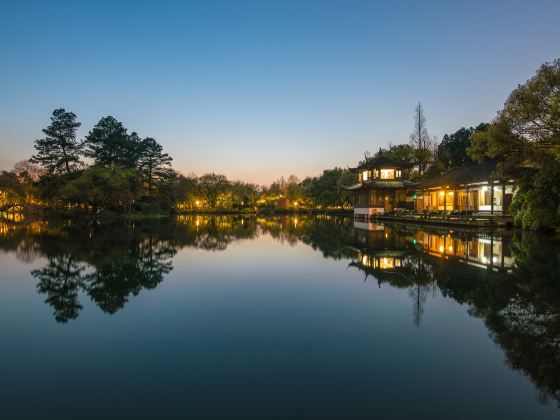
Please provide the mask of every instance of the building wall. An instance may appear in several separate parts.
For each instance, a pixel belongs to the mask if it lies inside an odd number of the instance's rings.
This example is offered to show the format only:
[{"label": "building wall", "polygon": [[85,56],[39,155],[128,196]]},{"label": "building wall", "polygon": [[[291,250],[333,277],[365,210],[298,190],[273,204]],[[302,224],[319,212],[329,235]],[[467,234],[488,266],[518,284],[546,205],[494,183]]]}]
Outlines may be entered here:
[{"label": "building wall", "polygon": [[[417,195],[415,208],[418,210],[439,211],[464,211],[468,210],[473,211],[492,211],[492,187],[487,183],[472,185],[458,189],[450,188],[448,189],[443,187],[424,191]],[[498,212],[509,209],[514,192],[513,186],[507,185],[504,192],[502,185],[494,185],[494,203],[493,210]]]}]

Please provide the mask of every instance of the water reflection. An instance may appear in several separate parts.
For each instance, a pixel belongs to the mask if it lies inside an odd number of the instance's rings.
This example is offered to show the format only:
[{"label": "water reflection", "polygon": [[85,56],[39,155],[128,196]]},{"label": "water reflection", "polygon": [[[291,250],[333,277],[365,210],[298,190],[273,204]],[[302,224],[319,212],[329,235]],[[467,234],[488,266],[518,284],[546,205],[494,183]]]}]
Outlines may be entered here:
[{"label": "water reflection", "polygon": [[556,237],[520,232],[476,232],[394,225],[355,224],[350,218],[289,216],[268,217],[184,216],[177,219],[146,223],[99,225],[78,225],[71,223],[38,222],[0,225],[0,250],[14,252],[20,261],[29,263],[44,257],[45,265],[30,272],[37,282],[37,291],[52,308],[55,320],[64,323],[77,318],[83,309],[80,299],[90,299],[106,313],[112,314],[122,309],[133,296],[158,286],[173,268],[173,257],[181,248],[195,248],[212,252],[224,250],[234,242],[253,239],[266,235],[290,246],[300,242],[308,245],[328,259],[341,260],[356,271],[356,279],[376,282],[379,287],[389,287],[406,291],[411,303],[411,321],[420,328],[430,297],[440,294],[467,306],[470,315],[482,319],[492,338],[504,352],[511,367],[525,372],[539,389],[541,401],[560,401],[560,243]]},{"label": "water reflection", "polygon": [[468,306],[469,315],[483,319],[493,339],[505,352],[509,366],[527,373],[539,390],[541,402],[554,401],[560,406],[560,243],[557,237],[528,232],[523,233],[509,231],[489,232],[457,231],[393,225],[371,225],[357,226],[353,245],[355,256],[350,264],[365,273],[365,280],[371,275],[380,285],[388,283],[391,287],[406,288],[412,298],[414,322],[419,326],[428,294],[438,292]]}]

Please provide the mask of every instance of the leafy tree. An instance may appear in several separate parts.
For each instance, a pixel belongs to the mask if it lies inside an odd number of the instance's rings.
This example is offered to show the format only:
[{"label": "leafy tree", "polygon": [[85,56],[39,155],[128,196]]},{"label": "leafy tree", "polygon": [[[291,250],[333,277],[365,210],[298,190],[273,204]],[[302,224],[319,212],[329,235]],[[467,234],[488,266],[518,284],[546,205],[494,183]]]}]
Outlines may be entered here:
[{"label": "leafy tree", "polygon": [[130,212],[135,201],[138,197],[140,188],[138,174],[134,169],[125,169],[117,167],[112,167],[92,166],[84,171],[79,177],[68,182],[62,187],[60,193],[66,202],[90,206],[95,210],[111,210],[121,212]]},{"label": "leafy tree", "polygon": [[407,144],[399,144],[395,145],[390,145],[388,150],[382,151],[383,155],[392,159],[406,163],[411,164],[415,162],[415,150],[411,145]]},{"label": "leafy tree", "polygon": [[79,167],[80,161],[81,146],[76,139],[77,130],[81,124],[74,113],[65,111],[65,109],[61,108],[53,111],[51,118],[51,124],[46,128],[42,130],[46,137],[35,140],[35,147],[37,154],[32,157],[31,161],[40,164],[50,174],[69,173]]},{"label": "leafy tree", "polygon": [[231,190],[233,203],[232,202],[233,207],[239,208],[243,208],[254,207],[256,203],[259,193],[259,188],[257,185],[240,181],[236,181],[231,183],[230,190]]},{"label": "leafy tree", "polygon": [[163,148],[154,138],[146,138],[142,140],[140,147],[140,156],[138,162],[138,169],[141,176],[147,189],[147,195],[151,196],[156,183],[161,180],[164,180],[169,178],[171,174],[171,161],[173,160],[167,153],[163,153]]},{"label": "leafy tree", "polygon": [[134,132],[129,135],[123,124],[111,116],[101,118],[85,138],[86,151],[85,155],[93,159],[96,165],[110,166],[115,165],[124,168],[132,168],[136,166],[141,150],[141,141],[137,134]]},{"label": "leafy tree", "polygon": [[524,84],[517,87],[509,96],[503,108],[487,131],[474,134],[468,152],[469,156],[478,161],[496,157],[500,162],[499,171],[502,177],[512,178],[517,181],[518,191],[513,200],[511,208],[516,222],[527,228],[538,228],[560,226],[560,192],[557,181],[560,170],[560,58],[553,62],[543,64],[533,77]]},{"label": "leafy tree", "polygon": [[471,138],[474,133],[482,132],[488,129],[489,125],[490,124],[482,123],[475,128],[472,127],[468,128],[462,127],[454,133],[444,135],[442,140],[437,149],[437,158],[448,168],[460,167],[465,164],[474,162],[467,153],[467,149],[471,146]]},{"label": "leafy tree", "polygon": [[330,170],[324,170],[320,176],[312,180],[309,188],[309,192],[313,200],[318,204],[325,207],[334,206],[342,206],[345,204],[350,202],[352,194],[344,189],[342,185],[348,185],[355,182],[353,174],[349,171],[339,168],[335,168]]},{"label": "leafy tree", "polygon": [[205,202],[211,209],[217,208],[220,203],[220,199],[228,190],[230,184],[226,177],[223,175],[212,173],[207,173],[199,178],[197,184],[197,192]]}]

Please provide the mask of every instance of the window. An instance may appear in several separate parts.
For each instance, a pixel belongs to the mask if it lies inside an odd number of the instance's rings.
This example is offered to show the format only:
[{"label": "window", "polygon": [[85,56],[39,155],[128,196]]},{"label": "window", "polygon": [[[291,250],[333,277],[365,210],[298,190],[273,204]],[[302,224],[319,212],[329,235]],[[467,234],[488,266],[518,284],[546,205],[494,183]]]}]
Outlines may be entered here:
[{"label": "window", "polygon": [[394,179],[395,177],[395,170],[393,169],[381,169],[380,172],[380,178],[383,179]]},{"label": "window", "polygon": [[[492,196],[491,187],[483,186],[480,192],[479,199],[479,206],[491,206],[492,202]],[[502,202],[502,191],[500,187],[494,187],[494,206],[501,206]]]},{"label": "window", "polygon": [[363,181],[367,181],[368,179],[368,171],[366,170],[367,171],[363,171],[362,175],[362,179]]}]

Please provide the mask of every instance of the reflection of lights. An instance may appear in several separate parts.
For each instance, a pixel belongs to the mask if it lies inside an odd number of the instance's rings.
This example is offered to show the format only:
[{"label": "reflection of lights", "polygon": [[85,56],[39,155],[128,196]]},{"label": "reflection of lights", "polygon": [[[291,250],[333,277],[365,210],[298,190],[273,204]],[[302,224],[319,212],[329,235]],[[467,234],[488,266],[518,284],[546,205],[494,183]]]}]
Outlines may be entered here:
[{"label": "reflection of lights", "polygon": [[367,266],[368,264],[368,258],[365,254],[362,258],[362,265]]}]

